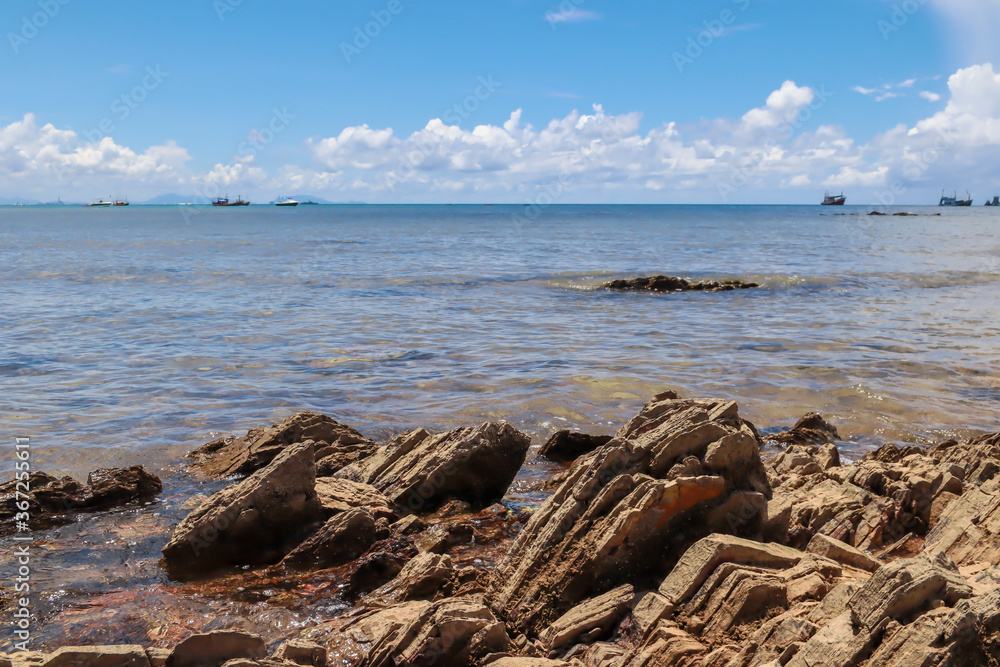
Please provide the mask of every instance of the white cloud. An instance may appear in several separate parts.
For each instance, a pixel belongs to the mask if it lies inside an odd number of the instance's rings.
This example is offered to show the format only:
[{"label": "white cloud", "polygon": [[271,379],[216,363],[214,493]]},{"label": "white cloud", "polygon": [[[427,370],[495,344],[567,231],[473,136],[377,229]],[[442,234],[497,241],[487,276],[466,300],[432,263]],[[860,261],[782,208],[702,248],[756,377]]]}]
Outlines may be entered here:
[{"label": "white cloud", "polygon": [[900,97],[904,96],[904,93],[896,92],[900,90],[912,89],[919,80],[915,78],[911,78],[897,83],[887,83],[874,88],[869,88],[862,86],[855,86],[851,89],[861,94],[872,97],[878,102]]},{"label": "white cloud", "polygon": [[545,14],[544,19],[551,23],[570,23],[599,20],[603,18],[603,15],[597,12],[575,8],[571,8],[555,12],[549,12]]},{"label": "white cloud", "polygon": [[[358,125],[304,143],[307,156],[301,164],[274,165],[282,150],[217,164],[199,174],[190,171],[188,151],[172,142],[136,151],[109,138],[87,144],[72,130],[39,125],[31,114],[0,129],[0,194],[50,198],[74,192],[83,199],[124,189],[137,200],[140,192],[208,192],[212,187],[267,199],[282,191],[370,201],[531,201],[542,192],[558,192],[558,201],[718,201],[725,190],[734,201],[758,198],[777,200],[814,195],[814,188],[847,189],[852,202],[873,203],[875,191],[899,182],[912,191],[939,192],[941,187],[976,188],[1000,181],[1000,164],[993,158],[1000,143],[1000,76],[989,63],[959,70],[948,79],[948,100],[943,109],[912,125],[900,124],[859,145],[835,122],[825,104],[828,93],[786,81],[755,108],[734,119],[718,118],[687,125],[668,122],[644,128],[641,112],[610,113],[600,104],[585,112],[575,111],[535,128],[518,108],[502,123],[462,127],[435,117],[410,135],[397,135],[393,129]],[[931,101],[936,94],[923,91],[918,94]]]},{"label": "white cloud", "polygon": [[931,102],[936,102],[941,99],[941,95],[928,91],[921,91],[919,94],[920,97],[927,100]]}]

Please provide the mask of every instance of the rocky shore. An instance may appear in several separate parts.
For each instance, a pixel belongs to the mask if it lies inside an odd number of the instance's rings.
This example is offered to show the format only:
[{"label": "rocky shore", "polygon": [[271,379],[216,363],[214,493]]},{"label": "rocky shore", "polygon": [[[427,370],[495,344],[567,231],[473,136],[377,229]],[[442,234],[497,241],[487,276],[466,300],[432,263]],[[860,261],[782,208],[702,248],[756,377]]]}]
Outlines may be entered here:
[{"label": "rocky shore", "polygon": [[[887,444],[854,463],[841,463],[838,430],[817,414],[806,415],[789,431],[763,436],[728,399],[686,399],[667,392],[654,398],[613,436],[559,432],[546,443],[541,454],[564,463],[540,506],[528,509],[503,501],[529,453],[530,438],[502,420],[435,434],[419,428],[380,444],[327,416],[302,412],[280,423],[209,443],[191,454],[191,469],[226,483],[173,527],[160,564],[178,586],[212,587],[226,595],[244,595],[256,585],[283,589],[285,598],[336,601],[306,624],[285,624],[265,637],[231,628],[152,637],[135,645],[64,647],[49,653],[0,654],[0,665],[173,667],[281,665],[493,665],[497,667],[618,667],[633,666],[732,667],[962,666],[998,664],[1000,651],[1000,434],[917,447]],[[86,485],[41,475],[31,478],[32,529],[56,525],[79,513],[144,502],[161,492],[160,481],[140,468],[96,472]],[[16,512],[11,484],[0,486],[0,514]]]}]

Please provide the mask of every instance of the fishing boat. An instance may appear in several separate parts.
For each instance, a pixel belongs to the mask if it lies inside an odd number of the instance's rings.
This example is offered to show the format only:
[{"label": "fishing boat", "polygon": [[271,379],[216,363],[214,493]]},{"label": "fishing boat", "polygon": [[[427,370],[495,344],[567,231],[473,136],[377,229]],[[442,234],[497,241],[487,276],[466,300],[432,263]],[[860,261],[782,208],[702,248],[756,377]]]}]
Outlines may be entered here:
[{"label": "fishing boat", "polygon": [[230,201],[228,195],[224,198],[219,198],[213,201],[212,204],[214,206],[249,206],[250,202],[243,200],[241,195],[239,195],[236,201]]},{"label": "fishing boat", "polygon": [[830,194],[830,193],[826,191],[824,200],[821,205],[828,206],[842,206],[846,203],[846,198],[843,193],[835,196]]},{"label": "fishing boat", "polygon": [[966,199],[962,200],[957,198],[957,192],[951,197],[946,197],[942,191],[942,196],[939,202],[939,206],[949,206],[968,207],[972,206],[973,201],[968,191],[966,194]]},{"label": "fishing boat", "polygon": [[276,201],[275,204],[276,206],[287,207],[291,207],[298,206],[299,202],[290,197],[285,197]]},{"label": "fishing boat", "polygon": [[129,206],[130,204],[127,199],[120,199],[116,198],[113,203],[113,205],[117,207],[120,206]]},{"label": "fishing boat", "polygon": [[996,196],[992,201],[987,201],[984,206],[1000,206],[1000,196]]},{"label": "fishing boat", "polygon": [[83,206],[88,207],[109,207],[113,205],[111,201],[107,201],[102,198]]}]

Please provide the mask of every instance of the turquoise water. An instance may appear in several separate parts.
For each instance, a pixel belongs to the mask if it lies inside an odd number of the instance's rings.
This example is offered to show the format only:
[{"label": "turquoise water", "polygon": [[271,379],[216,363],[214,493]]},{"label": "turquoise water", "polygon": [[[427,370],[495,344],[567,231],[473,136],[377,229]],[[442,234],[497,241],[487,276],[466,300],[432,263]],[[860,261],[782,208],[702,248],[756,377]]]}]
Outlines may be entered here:
[{"label": "turquoise water", "polygon": [[[2,278],[0,432],[32,437],[35,469],[80,475],[99,466],[141,462],[154,469],[176,464],[184,452],[222,432],[238,432],[305,408],[329,413],[376,438],[417,426],[444,428],[504,417],[539,440],[559,427],[611,433],[653,394],[671,388],[685,395],[731,396],[760,428],[786,426],[809,409],[827,414],[859,451],[888,440],[924,441],[970,430],[997,430],[1000,378],[997,314],[1000,301],[1000,220],[992,209],[913,208],[921,217],[859,217],[860,208],[555,206],[539,211],[512,206],[333,207],[206,209],[131,206],[127,209],[0,208],[0,274]],[[654,274],[757,280],[764,289],[733,293],[656,295],[611,294],[596,288],[606,279]]]}]

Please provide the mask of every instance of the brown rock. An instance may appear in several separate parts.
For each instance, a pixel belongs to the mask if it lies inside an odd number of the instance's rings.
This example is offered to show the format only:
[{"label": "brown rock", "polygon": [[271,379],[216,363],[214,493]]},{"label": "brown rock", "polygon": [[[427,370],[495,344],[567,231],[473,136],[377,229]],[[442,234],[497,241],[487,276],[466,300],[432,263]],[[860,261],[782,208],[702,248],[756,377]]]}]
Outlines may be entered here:
[{"label": "brown rock", "polygon": [[370,457],[339,472],[336,476],[372,485],[381,491],[397,506],[412,512],[433,510],[452,498],[480,505],[502,497],[523,463],[531,440],[505,422],[485,423],[477,428],[461,428],[433,436],[422,430],[412,432],[399,437]]},{"label": "brown rock", "polygon": [[694,637],[672,623],[660,621],[654,630],[649,633],[641,645],[628,654],[624,662],[631,667],[703,667],[703,658],[709,649]]},{"label": "brown rock", "polygon": [[602,435],[598,436],[566,430],[561,430],[552,435],[540,449],[539,455],[553,461],[562,462],[571,461],[608,443],[613,437]]},{"label": "brown rock", "polygon": [[972,596],[972,590],[947,556],[940,555],[933,558],[925,556],[893,562],[880,568],[872,577],[851,599],[849,604],[852,620],[872,632],[886,619],[891,618],[898,621],[906,621],[919,610],[925,609],[932,600],[939,599],[951,606],[960,600]]},{"label": "brown rock", "polygon": [[[751,493],[762,501],[740,503],[751,511],[729,513],[726,530],[751,535],[761,526],[763,500],[770,491],[757,448],[758,441],[751,425],[739,418],[736,403],[710,400],[681,400],[671,393],[655,398],[604,447],[577,461],[566,481],[531,518],[494,573],[488,598],[492,609],[515,631],[535,634],[588,597],[598,595],[647,574],[664,573],[688,545],[707,534],[709,513],[728,502],[734,493]],[[707,476],[663,479],[679,462],[690,456],[699,457]]]},{"label": "brown rock", "polygon": [[376,445],[355,430],[327,416],[311,412],[300,412],[277,424],[262,428],[252,429],[243,438],[225,437],[209,443],[194,451],[189,455],[196,458],[194,465],[210,476],[222,478],[233,475],[248,475],[268,465],[282,450],[291,445],[314,441],[314,454],[319,465],[319,476],[329,476],[344,466],[369,456],[375,451]]},{"label": "brown rock", "polygon": [[377,518],[385,518],[394,523],[398,518],[391,501],[375,488],[369,485],[332,477],[321,477],[316,479],[315,490],[326,513],[330,516],[355,508],[363,508]]},{"label": "brown rock", "polygon": [[805,550],[808,553],[813,553],[856,568],[871,572],[875,571],[883,565],[876,559],[845,543],[825,535],[817,534],[810,541]]},{"label": "brown rock", "polygon": [[143,647],[136,645],[120,645],[118,646],[66,647],[58,649],[50,655],[44,663],[42,667],[77,667],[82,664],[88,667],[150,667],[150,663]]},{"label": "brown rock", "polygon": [[634,600],[634,592],[631,585],[624,585],[575,607],[558,619],[541,633],[540,640],[550,650],[558,650],[566,648],[578,642],[586,634],[589,642],[607,636],[628,613]]},{"label": "brown rock", "polygon": [[220,667],[232,659],[241,659],[259,660],[265,658],[267,654],[265,642],[258,636],[240,632],[219,631],[203,634],[195,634],[176,645],[167,662],[167,667]]},{"label": "brown rock", "polygon": [[325,648],[316,644],[297,639],[292,639],[282,643],[277,650],[273,657],[280,660],[286,660],[296,664],[314,667],[327,667],[327,653]]},{"label": "brown rock", "polygon": [[[82,485],[70,477],[58,479],[43,472],[32,473],[27,480],[29,490],[27,494],[28,512],[31,518],[29,524],[32,529],[43,529],[71,520],[66,515],[74,512],[103,510],[113,507],[152,499],[163,490],[159,477],[145,471],[141,465],[127,468],[103,469],[90,473],[87,485]],[[15,503],[25,500],[23,480],[19,489],[17,479],[0,485],[0,536],[13,531],[15,515],[21,511]]]},{"label": "brown rock", "polygon": [[373,593],[373,597],[394,603],[399,602],[425,599],[433,600],[441,596],[447,597],[453,593],[457,574],[450,557],[431,553],[421,553],[406,564],[395,579]]},{"label": "brown rock", "polygon": [[219,492],[206,501],[177,526],[163,552],[168,567],[176,574],[235,564],[256,564],[276,562],[300,541],[306,528],[322,518],[323,510],[315,491],[315,473],[314,452],[311,445],[293,445],[285,450],[269,464],[246,479]]},{"label": "brown rock", "polygon": [[281,563],[284,567],[331,567],[344,564],[358,558],[377,542],[380,537],[377,532],[375,518],[366,510],[356,508],[334,515],[320,529],[285,556]]},{"label": "brown rock", "polygon": [[336,656],[353,667],[399,664],[437,664],[465,667],[491,653],[503,653],[511,646],[503,627],[485,607],[469,599],[453,598],[435,602],[415,601],[367,612],[353,618],[333,621],[304,631],[302,637],[326,647],[329,655]]},{"label": "brown rock", "polygon": [[[830,444],[842,440],[837,429],[817,413],[808,413],[797,421],[790,430],[765,437],[769,441],[773,441],[783,445],[812,445],[816,446]],[[839,455],[836,460],[839,466]]]}]

